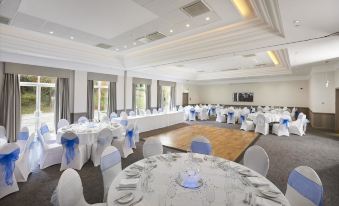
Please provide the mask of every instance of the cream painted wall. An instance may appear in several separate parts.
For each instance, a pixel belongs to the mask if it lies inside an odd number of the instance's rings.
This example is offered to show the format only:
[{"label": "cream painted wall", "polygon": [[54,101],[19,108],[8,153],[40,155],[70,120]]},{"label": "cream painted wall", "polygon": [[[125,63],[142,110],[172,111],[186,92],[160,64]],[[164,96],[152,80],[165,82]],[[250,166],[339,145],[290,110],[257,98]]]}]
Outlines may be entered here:
[{"label": "cream painted wall", "polygon": [[157,107],[157,80],[152,80],[151,91],[151,107]]},{"label": "cream painted wall", "polygon": [[335,74],[335,88],[339,88],[339,68],[337,68]]},{"label": "cream painted wall", "polygon": [[201,103],[200,96],[201,96],[200,91],[201,86],[190,84],[184,84],[183,87],[183,92],[188,92],[189,94],[189,104],[196,104]]},{"label": "cream painted wall", "polygon": [[[333,71],[329,72],[324,72],[312,73],[309,81],[310,93],[309,100],[310,104],[310,108],[312,112],[325,113],[335,113],[335,73],[336,72]],[[326,80],[329,80],[329,87],[325,87]]]},{"label": "cream painted wall", "polygon": [[181,83],[177,82],[176,87],[176,105],[182,105],[182,96],[184,88],[184,87],[183,83]]},{"label": "cream painted wall", "polygon": [[117,100],[117,110],[123,110],[124,108],[124,76],[122,75],[118,75],[116,85],[117,94],[116,92]]},{"label": "cream painted wall", "polygon": [[132,109],[132,88],[133,90],[132,85],[133,77],[127,77],[126,80],[126,109]]},{"label": "cream painted wall", "polygon": [[81,71],[74,71],[74,83],[73,81],[74,91],[73,95],[74,99],[74,107],[73,112],[76,113],[80,113],[87,112],[87,72]]},{"label": "cream painted wall", "polygon": [[4,66],[3,62],[0,62],[0,97],[1,99],[3,85],[4,81]]}]

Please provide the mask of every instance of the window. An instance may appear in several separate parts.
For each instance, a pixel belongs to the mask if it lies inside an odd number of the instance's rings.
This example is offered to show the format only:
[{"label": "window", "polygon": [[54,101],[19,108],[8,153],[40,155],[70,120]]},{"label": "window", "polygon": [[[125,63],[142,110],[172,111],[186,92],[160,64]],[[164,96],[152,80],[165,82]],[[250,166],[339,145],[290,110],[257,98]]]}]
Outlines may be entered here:
[{"label": "window", "polygon": [[93,98],[94,108],[94,118],[95,120],[99,120],[101,119],[105,116],[107,116],[108,106],[108,90],[109,82],[105,81],[94,81],[94,91]]},{"label": "window", "polygon": [[171,87],[169,86],[164,86],[160,87],[162,88],[162,100],[161,105],[163,110],[166,111],[170,111],[171,107]]},{"label": "window", "polygon": [[44,122],[49,126],[50,131],[55,131],[55,94],[55,89],[56,77],[47,77],[27,75],[20,75],[21,102],[21,127],[27,126],[30,131],[36,131],[41,123]]},{"label": "window", "polygon": [[137,84],[136,87],[135,96],[136,94],[135,100],[136,110],[146,110],[146,84]]}]

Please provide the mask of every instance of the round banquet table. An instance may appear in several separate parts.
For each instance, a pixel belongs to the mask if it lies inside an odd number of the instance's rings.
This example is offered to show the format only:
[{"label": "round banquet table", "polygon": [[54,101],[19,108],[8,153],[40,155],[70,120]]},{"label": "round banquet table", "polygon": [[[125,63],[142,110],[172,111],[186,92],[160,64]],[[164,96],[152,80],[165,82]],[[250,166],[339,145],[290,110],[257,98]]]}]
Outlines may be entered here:
[{"label": "round banquet table", "polygon": [[[233,202],[232,206],[247,206],[251,204],[244,202],[245,196],[248,201],[250,192],[252,201],[256,200],[256,205],[269,206],[273,206],[278,205],[289,206],[288,201],[280,190],[272,183],[267,179],[256,172],[237,163],[216,157],[197,154],[193,154],[193,160],[199,169],[203,184],[200,188],[192,189],[184,188],[177,183],[176,178],[181,170],[187,168],[188,161],[192,162],[192,155],[185,153],[175,153],[179,156],[174,160],[168,162],[168,158],[174,154],[159,155],[151,157],[155,162],[155,166],[151,171],[150,179],[148,185],[149,190],[145,190],[141,183],[144,177],[145,171],[139,168],[145,167],[146,158],[130,165],[117,175],[110,187],[107,198],[107,206],[134,205],[132,203],[142,198],[135,206],[163,206],[167,205],[180,206],[185,206],[189,205],[200,206],[209,205],[207,201],[206,188],[214,188],[214,200],[210,205],[215,206],[220,205],[225,205],[230,198]],[[126,174],[131,171],[136,170],[132,168],[138,168],[142,174],[139,180],[135,189],[123,188],[119,183],[131,180]],[[134,200],[124,204],[119,203],[115,200],[131,191],[134,195]],[[277,196],[273,201],[262,198],[262,193],[259,192],[264,189],[274,191]],[[239,174],[238,171],[246,170],[250,172],[253,177],[245,177]],[[176,192],[174,197],[170,198],[168,192],[170,187],[174,187]],[[264,185],[254,186],[256,181]],[[226,191],[232,191],[231,195],[227,196]],[[250,178],[255,178],[256,180],[250,182]],[[224,168],[226,164],[228,169]]]},{"label": "round banquet table", "polygon": [[[279,122],[281,117],[284,115],[282,114],[267,113],[263,113],[265,117],[267,122],[270,123],[275,122]],[[247,118],[253,121],[255,121],[256,117],[257,117],[258,113],[250,113]]]},{"label": "round banquet table", "polygon": [[57,134],[57,142],[59,143],[61,142],[61,138],[64,133],[70,131],[70,132],[74,132],[79,138],[79,144],[86,145],[90,145],[97,141],[97,137],[100,131],[104,128],[108,128],[112,131],[113,135],[114,136],[118,136],[118,137],[122,134],[123,130],[123,129],[122,125],[115,123],[108,124],[106,123],[91,123],[89,124],[74,124],[58,129]]}]

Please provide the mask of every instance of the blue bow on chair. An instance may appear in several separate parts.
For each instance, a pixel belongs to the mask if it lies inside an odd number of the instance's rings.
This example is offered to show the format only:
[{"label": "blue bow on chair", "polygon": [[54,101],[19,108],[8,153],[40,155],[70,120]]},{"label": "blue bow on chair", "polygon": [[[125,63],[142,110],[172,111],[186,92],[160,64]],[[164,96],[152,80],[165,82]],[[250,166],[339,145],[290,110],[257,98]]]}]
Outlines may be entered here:
[{"label": "blue bow on chair", "polygon": [[129,129],[131,130],[127,130],[126,133],[129,141],[129,145],[131,149],[133,145],[134,132],[134,129]]},{"label": "blue bow on chair", "polygon": [[245,116],[244,115],[240,115],[240,119],[241,123],[245,120]]},{"label": "blue bow on chair", "polygon": [[15,168],[15,161],[18,160],[20,152],[20,150],[18,147],[17,149],[8,154],[0,154],[0,164],[4,166],[4,173],[5,181],[7,185],[12,185],[13,183],[13,178],[12,180],[14,170]]},{"label": "blue bow on chair", "polygon": [[287,128],[289,125],[289,119],[283,119],[281,123],[282,124],[286,126]]},{"label": "blue bow on chair", "polygon": [[195,115],[195,109],[191,109],[190,112],[192,115]]},{"label": "blue bow on chair", "polygon": [[120,124],[124,126],[127,126],[128,124],[128,120],[124,120],[124,119],[120,121]]},{"label": "blue bow on chair", "polygon": [[232,120],[233,118],[234,113],[232,112],[228,112],[228,116],[229,115]]},{"label": "blue bow on chair", "polygon": [[44,126],[40,128],[41,135],[45,135],[44,134],[49,132],[49,129],[47,125],[44,125]]},{"label": "blue bow on chair", "polygon": [[66,156],[67,164],[68,164],[74,159],[75,155],[75,148],[76,144],[79,144],[79,138],[77,137],[73,139],[67,139],[63,137],[62,136],[61,143],[61,144],[65,146],[66,152]]},{"label": "blue bow on chair", "polygon": [[23,132],[19,132],[17,139],[18,140],[27,140],[29,136],[29,132],[27,132],[21,131]]}]

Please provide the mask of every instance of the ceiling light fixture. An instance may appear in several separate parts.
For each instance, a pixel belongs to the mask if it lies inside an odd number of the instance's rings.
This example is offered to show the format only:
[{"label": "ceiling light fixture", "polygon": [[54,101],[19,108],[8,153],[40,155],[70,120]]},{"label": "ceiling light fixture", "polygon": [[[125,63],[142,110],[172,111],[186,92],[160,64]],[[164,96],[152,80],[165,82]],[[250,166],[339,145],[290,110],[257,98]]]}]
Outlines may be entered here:
[{"label": "ceiling light fixture", "polygon": [[74,36],[70,36],[70,39],[73,40],[74,40]]},{"label": "ceiling light fixture", "polygon": [[249,18],[253,16],[253,12],[250,2],[247,0],[232,0],[232,1],[234,5],[242,16],[246,18]]},{"label": "ceiling light fixture", "polygon": [[173,33],[173,29],[169,29],[171,30],[168,32]]},{"label": "ceiling light fixture", "polygon": [[210,17],[206,17],[205,20],[208,21],[210,20]]},{"label": "ceiling light fixture", "polygon": [[279,65],[280,64],[278,59],[276,55],[273,51],[267,51],[267,54],[271,59],[275,65]]},{"label": "ceiling light fixture", "polygon": [[119,48],[114,49],[117,51],[119,51]]},{"label": "ceiling light fixture", "polygon": [[50,34],[54,34],[54,31],[49,31]]},{"label": "ceiling light fixture", "polygon": [[187,29],[189,26],[190,28],[190,24],[186,24]]},{"label": "ceiling light fixture", "polygon": [[125,50],[127,47],[127,45],[124,45]]},{"label": "ceiling light fixture", "polygon": [[136,41],[135,43],[134,41],[133,45],[137,45]]},{"label": "ceiling light fixture", "polygon": [[294,20],[293,22],[294,26],[299,27],[297,26],[301,26],[301,21],[299,20]]}]

